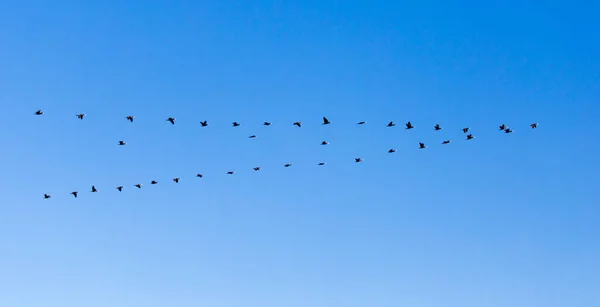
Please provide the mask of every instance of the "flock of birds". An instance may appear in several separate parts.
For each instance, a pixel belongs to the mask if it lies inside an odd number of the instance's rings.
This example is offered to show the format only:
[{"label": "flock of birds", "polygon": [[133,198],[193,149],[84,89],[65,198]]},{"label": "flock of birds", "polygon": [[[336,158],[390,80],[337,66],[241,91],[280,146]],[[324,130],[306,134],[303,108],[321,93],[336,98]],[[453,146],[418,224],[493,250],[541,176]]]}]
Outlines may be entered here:
[{"label": "flock of birds", "polygon": [[[471,133],[469,133],[470,128],[466,127],[461,130],[466,136],[466,140],[471,140],[476,137]],[[498,125],[500,131],[502,131],[507,134],[515,132],[505,124]],[[405,129],[410,130],[416,127],[409,121],[403,125],[405,125]],[[328,118],[323,117],[322,125],[328,125],[332,123]],[[175,126],[176,118],[170,117],[165,120]],[[438,123],[432,127],[436,131],[444,130]],[[125,117],[126,120],[133,123],[135,116],[131,115]],[[81,113],[75,116],[82,121],[87,114]],[[418,148],[423,149],[427,148],[427,145],[419,141]],[[291,124],[300,128],[302,127],[302,121],[298,121]],[[201,127],[205,127],[210,126],[206,120],[200,122]],[[529,125],[531,129],[535,129],[539,126],[537,122]],[[44,114],[43,110],[38,110],[33,114],[39,116]],[[78,190],[70,193],[73,197],[77,198],[79,194]],[[98,192],[98,189],[92,185],[90,192],[94,193]],[[242,125],[238,122],[233,121],[232,124],[233,127],[238,127]],[[385,126],[392,127],[396,126],[395,122],[391,121]],[[124,186],[117,186],[115,189],[122,193]],[[354,158],[355,163],[363,162],[363,158]],[[445,145],[451,143],[451,140],[445,140],[440,142]],[[272,122],[265,121],[262,125],[267,126],[272,125]],[[179,183],[180,179],[179,177],[171,179],[175,183]],[[44,199],[49,199],[53,197],[49,194],[44,194]],[[136,188],[141,189],[143,184],[139,183],[134,185]],[[127,144],[125,141],[119,141],[118,145],[123,146]],[[195,177],[204,178],[204,174],[198,173]],[[149,183],[156,186],[159,182],[154,180]],[[363,125],[367,123],[366,121],[361,121],[356,124],[359,125]],[[387,153],[393,153],[397,151],[394,149],[389,149]],[[225,174],[231,175],[235,174],[235,171],[229,171]],[[258,171],[262,169],[258,166],[253,168],[254,171]],[[323,141],[320,145],[328,145],[328,141]],[[284,165],[285,168],[290,167],[293,165],[288,163]],[[317,165],[322,166],[326,164],[325,162],[321,162]],[[256,138],[256,135],[252,135],[248,138]]]}]

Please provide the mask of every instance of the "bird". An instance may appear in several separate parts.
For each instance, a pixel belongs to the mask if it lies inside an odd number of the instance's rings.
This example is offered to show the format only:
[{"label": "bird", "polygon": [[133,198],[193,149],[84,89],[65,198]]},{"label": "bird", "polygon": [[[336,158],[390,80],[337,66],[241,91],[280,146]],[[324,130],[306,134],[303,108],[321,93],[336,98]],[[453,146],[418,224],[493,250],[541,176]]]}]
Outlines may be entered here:
[{"label": "bird", "polygon": [[451,143],[451,140],[446,140],[441,143],[443,144],[447,144]]},{"label": "bird", "polygon": [[98,190],[94,187],[96,186],[92,186],[91,191],[92,192],[97,192]]},{"label": "bird", "polygon": [[503,131],[506,131],[504,132],[508,134],[513,132],[515,131],[509,128],[507,128]]},{"label": "bird", "polygon": [[397,151],[394,149],[390,149],[389,148],[388,153],[393,153]]},{"label": "bird", "polygon": [[208,124],[206,120],[205,121],[201,121],[200,123],[202,127],[204,127],[208,126]]},{"label": "bird", "polygon": [[470,128],[468,127],[462,129],[463,133],[467,133],[468,132]]},{"label": "bird", "polygon": [[326,164],[325,162],[321,162],[317,164],[320,166],[322,166]]},{"label": "bird", "polygon": [[120,186],[116,187],[116,189],[120,192],[122,192],[123,186]]},{"label": "bird", "polygon": [[69,194],[73,195],[76,199],[78,196],[78,192],[76,191],[74,191]]},{"label": "bird", "polygon": [[134,121],[134,117],[136,116],[129,115],[131,116],[126,116],[126,120],[130,120],[128,121],[132,122]]},{"label": "bird", "polygon": [[39,110],[38,109],[35,113],[35,115],[42,115],[43,113],[43,111]]},{"label": "bird", "polygon": [[140,189],[142,188],[143,184],[138,184],[140,183],[134,185],[136,186],[136,187]]},{"label": "bird", "polygon": [[499,129],[500,131],[505,130],[508,128],[505,124],[503,124],[499,126]]},{"label": "bird", "polygon": [[196,177],[201,178],[203,177],[203,174],[198,173],[196,176]]},{"label": "bird", "polygon": [[364,161],[360,158],[355,158],[355,162],[357,163],[362,162]]},{"label": "bird", "polygon": [[405,130],[406,129],[413,129],[414,127],[410,121],[405,124],[406,126]]},{"label": "bird", "polygon": [[434,127],[435,130],[438,131],[444,129],[438,124],[437,123]]},{"label": "bird", "polygon": [[127,144],[125,141],[119,141],[119,144],[117,145],[123,146]]},{"label": "bird", "polygon": [[422,149],[423,149],[427,147],[424,143],[420,142],[419,143],[419,148]]},{"label": "bird", "polygon": [[175,183],[179,183],[180,178],[176,177],[178,178],[173,178],[173,180]]},{"label": "bird", "polygon": [[52,197],[52,196],[48,194],[44,194],[44,199],[48,199]]},{"label": "bird", "polygon": [[264,122],[263,125],[265,126],[269,126],[273,123],[269,122]]},{"label": "bird", "polygon": [[394,124],[393,121],[390,121],[387,126],[387,127],[391,127],[395,126],[395,122]]},{"label": "bird", "polygon": [[331,123],[326,117],[323,117],[323,125],[327,125]]},{"label": "bird", "polygon": [[327,145],[330,144],[326,141],[323,141],[322,140],[321,145]]},{"label": "bird", "polygon": [[295,125],[299,127],[301,127],[302,123],[301,121],[296,121],[298,122],[294,122],[293,125]]},{"label": "bird", "polygon": [[288,167],[292,166],[292,164],[288,164],[290,163],[286,164],[285,163],[284,167]]},{"label": "bird", "polygon": [[233,127],[237,127],[241,125],[241,124],[237,122],[233,122],[232,125]]},{"label": "bird", "polygon": [[533,123],[529,126],[533,129],[536,129],[539,123]]},{"label": "bird", "polygon": [[154,180],[150,182],[152,183],[150,184],[154,185],[159,183],[160,182]]},{"label": "bird", "polygon": [[236,172],[234,171],[228,171],[227,173],[228,175],[232,175]]},{"label": "bird", "polygon": [[77,118],[81,120],[87,115],[83,113],[80,114],[77,114]]},{"label": "bird", "polygon": [[471,134],[468,134],[466,139],[469,140],[473,139],[475,137]]},{"label": "bird", "polygon": [[175,122],[176,118],[170,117],[167,119],[165,120],[168,121],[173,125],[175,124]]},{"label": "bird", "polygon": [[252,135],[248,137],[250,138],[253,139],[251,138],[256,138],[256,135]]},{"label": "bird", "polygon": [[361,125],[367,124],[366,123],[366,121],[361,121],[356,124]]},{"label": "bird", "polygon": [[254,167],[253,169],[254,171],[258,171],[262,168],[258,167]]}]

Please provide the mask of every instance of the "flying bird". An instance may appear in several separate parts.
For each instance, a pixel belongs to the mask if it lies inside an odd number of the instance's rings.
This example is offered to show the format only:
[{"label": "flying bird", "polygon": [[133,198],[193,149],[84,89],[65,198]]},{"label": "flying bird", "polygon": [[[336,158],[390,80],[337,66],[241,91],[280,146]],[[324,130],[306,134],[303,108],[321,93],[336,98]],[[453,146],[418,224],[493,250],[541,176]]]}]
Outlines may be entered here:
[{"label": "flying bird", "polygon": [[389,148],[388,153],[394,153],[397,151],[394,149],[390,149]]},{"label": "flying bird", "polygon": [[201,121],[200,123],[202,127],[204,127],[208,126],[208,124],[206,120],[205,121]]},{"label": "flying bird", "polygon": [[77,118],[81,120],[87,115],[83,113],[80,114],[77,114]]},{"label": "flying bird", "polygon": [[395,126],[395,122],[394,124],[393,121],[390,121],[387,126],[387,127],[391,127]]},{"label": "flying bird", "polygon": [[150,184],[154,185],[159,183],[160,182],[154,180],[150,182],[152,183]]},{"label": "flying bird", "polygon": [[468,132],[470,128],[468,127],[462,129],[463,133],[467,133]]},{"label": "flying bird", "polygon": [[419,148],[422,149],[423,149],[427,147],[424,143],[420,142],[419,143]]},{"label": "flying bird", "polygon": [[508,128],[505,124],[503,124],[499,126],[499,129],[500,131],[505,130]]},{"label": "flying bird", "polygon": [[233,122],[232,125],[233,127],[237,127],[241,125],[241,124],[237,122]]},{"label": "flying bird", "polygon": [[414,127],[410,121],[405,124],[406,126],[405,130],[406,129],[413,129]]},{"label": "flying bird", "polygon": [[43,111],[39,110],[38,109],[35,113],[35,115],[42,115],[43,113]]},{"label": "flying bird", "polygon": [[503,131],[506,131],[504,132],[508,134],[513,132],[515,131],[509,128],[507,128]]},{"label": "flying bird", "polygon": [[117,145],[123,146],[127,144],[125,141],[119,141],[119,144]]},{"label": "flying bird", "polygon": [[262,168],[258,167],[254,167],[253,169],[254,171],[258,171]]},{"label": "flying bird", "polygon": [[198,173],[196,176],[196,177],[201,178],[203,177],[203,174]]},{"label": "flying bird", "polygon": [[51,198],[51,195],[47,194],[44,194],[44,199],[48,199]]},{"label": "flying bird", "polygon": [[451,143],[451,140],[446,140],[441,143],[443,144],[447,144]]},{"label": "flying bird", "polygon": [[227,173],[228,175],[232,175],[236,172],[234,171],[228,171]]},{"label": "flying bird", "polygon": [[434,127],[435,130],[438,131],[444,129],[438,124],[437,123]]},{"label": "flying bird", "polygon": [[165,121],[169,121],[173,126],[175,123],[176,118],[170,117]]},{"label": "flying bird", "polygon": [[118,186],[116,189],[120,192],[122,192],[123,186]]},{"label": "flying bird", "polygon": [[475,137],[471,134],[468,134],[466,139],[469,140],[473,139]]},{"label": "flying bird", "polygon": [[317,164],[320,166],[322,166],[326,164],[325,162],[321,162]]},{"label": "flying bird", "polygon": [[361,121],[356,124],[361,125],[367,124],[366,123],[366,121]]},{"label": "flying bird", "polygon": [[533,129],[536,129],[539,123],[534,123],[529,126]]},{"label": "flying bird", "polygon": [[301,127],[302,123],[301,121],[296,121],[298,122],[294,122],[293,125],[295,125],[299,127]]},{"label": "flying bird", "polygon": [[252,135],[248,137],[252,139],[257,137],[255,136],[257,135]]},{"label": "flying bird", "polygon": [[330,144],[326,141],[323,141],[322,140],[321,145],[327,145]]},{"label": "flying bird", "polygon": [[362,162],[364,161],[360,158],[355,158],[355,162],[357,163]]},{"label": "flying bird", "polygon": [[325,117],[323,117],[323,125],[326,125],[332,123]]},{"label": "flying bird", "polygon": [[292,164],[288,164],[290,163],[286,164],[285,163],[284,167],[288,167],[292,166]]},{"label": "flying bird", "polygon": [[138,184],[140,183],[134,185],[136,186],[136,187],[140,189],[141,189],[143,184]]},{"label": "flying bird", "polygon": [[269,122],[264,122],[263,125],[268,126],[269,126],[273,123]]},{"label": "flying bird", "polygon": [[73,195],[76,199],[78,196],[78,192],[76,191],[74,191],[69,194]]},{"label": "flying bird", "polygon": [[173,178],[173,180],[175,183],[179,183],[180,178],[176,177],[178,178]]},{"label": "flying bird", "polygon": [[126,120],[130,121],[131,122],[135,121],[134,120],[134,117],[136,116],[133,116],[129,115],[131,116],[126,116]]},{"label": "flying bird", "polygon": [[92,192],[98,192],[98,190],[94,187],[96,186],[92,186],[91,191]]}]

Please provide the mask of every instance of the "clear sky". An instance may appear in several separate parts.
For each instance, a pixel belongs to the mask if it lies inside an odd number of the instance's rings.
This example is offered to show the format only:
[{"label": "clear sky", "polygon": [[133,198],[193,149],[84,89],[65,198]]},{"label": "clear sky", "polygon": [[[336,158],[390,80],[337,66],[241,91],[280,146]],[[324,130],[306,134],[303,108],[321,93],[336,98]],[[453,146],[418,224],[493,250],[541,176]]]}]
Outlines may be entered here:
[{"label": "clear sky", "polygon": [[[0,306],[15,307],[153,307],[157,306],[266,307],[400,307],[530,307],[600,306],[600,205],[597,195],[600,141],[595,125],[600,117],[599,3],[572,1],[353,1],[22,1],[0,1],[0,177]],[[466,142],[462,127],[470,127],[476,139]],[[516,131],[508,135],[497,129],[503,122]],[[410,119],[417,128],[408,131],[401,125]],[[326,116],[334,123],[321,126],[321,116]],[[136,115],[134,124],[124,120],[126,115]],[[84,121],[76,120],[77,113],[87,113]],[[209,120],[210,127],[200,127],[200,120]],[[293,121],[303,121],[303,128],[293,127]],[[175,126],[164,120],[176,116]],[[420,140],[429,146],[419,151]],[[384,127],[392,119],[398,126]],[[80,191],[78,200],[68,193]],[[434,132],[436,122],[445,128]],[[528,127],[539,121],[537,131]],[[32,115],[41,108],[44,116]],[[100,191],[89,193],[92,184]],[[125,185],[121,194],[114,187]]]}]

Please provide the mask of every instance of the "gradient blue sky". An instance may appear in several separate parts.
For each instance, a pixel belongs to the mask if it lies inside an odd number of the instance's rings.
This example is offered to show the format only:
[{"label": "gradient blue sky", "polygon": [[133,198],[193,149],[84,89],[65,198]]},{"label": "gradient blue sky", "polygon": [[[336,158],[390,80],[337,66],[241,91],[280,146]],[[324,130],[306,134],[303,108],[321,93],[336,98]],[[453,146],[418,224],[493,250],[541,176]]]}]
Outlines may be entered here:
[{"label": "gradient blue sky", "polygon": [[[0,138],[3,145],[0,157],[0,305],[14,307],[147,307],[162,306],[261,307],[400,306],[423,307],[563,307],[600,305],[600,213],[597,191],[599,137],[594,126],[600,116],[599,3],[570,1],[403,1],[63,1],[24,1],[0,1]],[[400,124],[411,119],[417,129],[384,128],[391,119]],[[460,128],[470,126],[477,139],[466,142]],[[502,122],[516,129],[510,136],[496,130]],[[319,125],[323,115],[334,121],[330,126]],[[301,130],[290,124],[299,119],[306,125]],[[178,119],[174,127],[164,120],[171,115]],[[446,127],[441,133],[432,130],[436,122]],[[198,121],[207,119],[212,126],[202,129]],[[419,140],[430,145],[426,150],[417,150]],[[130,114],[137,116],[133,125],[123,119]],[[68,195],[74,189],[81,192],[79,200]],[[438,144],[446,138],[454,141],[449,147]],[[76,120],[76,113],[88,113],[84,121]],[[41,118],[32,115],[38,108],[46,112]],[[528,128],[531,122],[541,122],[538,130]],[[366,160],[360,165],[352,161],[357,155]],[[169,180],[175,176],[183,179],[177,186]],[[250,169],[257,164],[264,168],[258,174]],[[260,126],[265,119],[274,122],[272,127]],[[231,121],[241,121],[242,127],[231,128]],[[52,193],[52,200],[42,200],[43,193]],[[88,193],[93,183],[101,193]],[[116,146],[118,140],[128,141],[127,147]],[[204,179],[193,178],[198,171],[206,174]],[[131,185],[144,182],[142,191]],[[114,188],[125,184],[123,194]],[[233,168],[236,176],[224,175]]]}]

